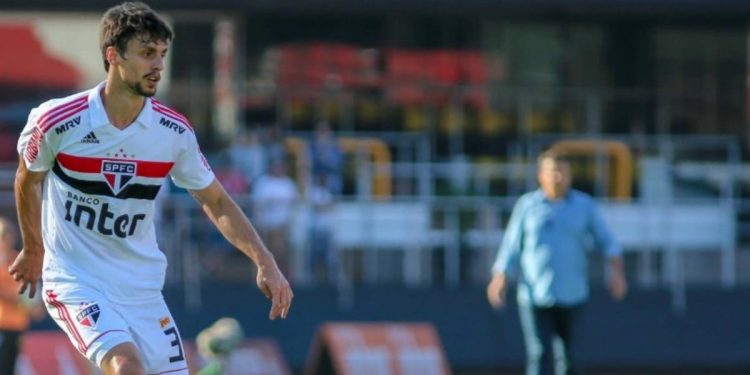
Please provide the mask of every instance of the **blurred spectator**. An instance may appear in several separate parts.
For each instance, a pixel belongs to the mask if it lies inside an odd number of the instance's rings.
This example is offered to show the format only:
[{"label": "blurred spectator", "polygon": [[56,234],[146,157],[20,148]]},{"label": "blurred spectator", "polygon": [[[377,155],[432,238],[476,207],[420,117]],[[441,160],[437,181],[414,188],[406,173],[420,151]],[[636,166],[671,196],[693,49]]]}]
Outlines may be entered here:
[{"label": "blurred spectator", "polygon": [[216,177],[230,195],[237,195],[249,193],[249,185],[245,174],[231,162],[231,155],[223,152],[218,155],[213,167]]},{"label": "blurred spectator", "polygon": [[327,281],[333,283],[336,275],[337,255],[333,246],[333,233],[334,197],[331,193],[326,183],[324,176],[318,176],[314,179],[314,183],[308,191],[308,200],[312,209],[311,219],[309,223],[310,238],[309,242],[310,256],[310,272],[313,279],[317,282],[323,282]]},{"label": "blurred spectator", "polygon": [[278,264],[285,275],[288,271],[287,239],[294,205],[299,197],[295,183],[288,175],[285,160],[276,160],[271,165],[269,173],[259,177],[252,189],[252,199],[254,211],[254,223],[268,247],[274,254]]},{"label": "blurred spectator", "polygon": [[18,157],[16,149],[17,135],[4,125],[0,123],[0,162],[16,162]]},{"label": "blurred spectator", "polygon": [[593,199],[584,193],[570,189],[571,181],[570,162],[558,153],[547,151],[538,158],[538,171],[539,189],[523,195],[515,205],[493,268],[493,277],[487,289],[488,300],[495,309],[503,306],[507,286],[506,277],[518,276],[517,296],[522,328],[526,344],[527,360],[527,375],[556,374],[580,374],[577,359],[581,325],[581,312],[588,298],[586,239],[590,235],[598,248],[608,256],[610,269],[609,284],[613,297],[618,300],[624,298],[627,290],[620,248],[612,236]]},{"label": "blurred spectator", "polygon": [[327,122],[320,122],[316,129],[315,136],[310,145],[310,158],[312,165],[312,175],[314,181],[320,177],[324,178],[330,192],[335,195],[341,195],[343,157],[341,149]]},{"label": "blurred spectator", "polygon": [[45,316],[40,293],[33,299],[18,294],[19,283],[15,281],[7,270],[14,260],[18,253],[15,247],[17,240],[17,233],[14,225],[7,219],[0,216],[0,258],[3,271],[0,274],[0,375],[10,375],[15,374],[16,362],[21,344],[21,337],[28,328],[32,318],[38,320]]},{"label": "blurred spectator", "polygon": [[[208,218],[200,216],[195,218],[192,222],[192,233],[204,243],[201,249],[201,263],[207,275],[224,280],[230,280],[237,281],[246,280],[250,265],[243,261],[244,254],[234,251],[233,247],[228,245],[221,233],[214,228]],[[221,151],[210,156],[210,162],[217,180],[221,183],[225,190],[235,199],[235,203],[244,211],[250,208],[248,204],[250,189],[246,177],[230,160],[230,154],[226,151]]]},{"label": "blurred spectator", "polygon": [[287,155],[282,132],[279,127],[273,125],[266,128],[265,134],[261,139],[265,147],[265,151],[267,163],[269,166],[279,161],[287,161]]},{"label": "blurred spectator", "polygon": [[228,150],[232,165],[240,171],[245,177],[247,185],[249,186],[266,171],[268,160],[266,152],[261,143],[258,133],[254,131],[243,131],[235,138],[233,143]]}]

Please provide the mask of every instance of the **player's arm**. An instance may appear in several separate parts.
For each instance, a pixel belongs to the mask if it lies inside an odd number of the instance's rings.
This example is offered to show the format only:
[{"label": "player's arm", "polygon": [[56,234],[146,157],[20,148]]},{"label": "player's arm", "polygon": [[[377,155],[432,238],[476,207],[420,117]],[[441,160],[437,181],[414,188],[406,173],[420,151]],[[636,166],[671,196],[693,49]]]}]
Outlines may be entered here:
[{"label": "player's arm", "polygon": [[290,307],[293,294],[288,282],[279,269],[273,256],[265,246],[245,214],[241,210],[216,179],[207,187],[199,190],[189,190],[201,205],[204,211],[227,240],[250,258],[258,267],[257,283],[262,292],[272,300],[272,307],[269,316],[272,320],[279,316],[285,318]]},{"label": "player's arm", "polygon": [[27,169],[25,160],[20,156],[14,185],[14,189],[19,225],[23,243],[23,248],[9,269],[14,278],[21,283],[18,291],[20,295],[29,287],[29,297],[34,296],[38,282],[41,278],[44,251],[41,228],[41,183],[48,172],[35,172]]},{"label": "player's arm", "polygon": [[627,283],[625,275],[623,258],[622,257],[622,249],[616,241],[605,221],[598,207],[594,203],[591,206],[591,232],[597,247],[603,251],[607,257],[609,268],[608,282],[611,294],[617,300],[623,299],[627,293]]},{"label": "player's arm", "polygon": [[619,301],[623,299],[627,293],[628,288],[624,268],[624,264],[622,256],[616,256],[609,258],[610,275],[609,284],[610,290],[614,298]]},{"label": "player's arm", "polygon": [[525,214],[525,202],[523,198],[514,206],[510,219],[506,228],[494,263],[492,267],[492,278],[487,287],[487,295],[489,303],[497,310],[505,305],[505,297],[508,285],[508,277],[516,275],[518,266],[523,239],[523,218]]}]

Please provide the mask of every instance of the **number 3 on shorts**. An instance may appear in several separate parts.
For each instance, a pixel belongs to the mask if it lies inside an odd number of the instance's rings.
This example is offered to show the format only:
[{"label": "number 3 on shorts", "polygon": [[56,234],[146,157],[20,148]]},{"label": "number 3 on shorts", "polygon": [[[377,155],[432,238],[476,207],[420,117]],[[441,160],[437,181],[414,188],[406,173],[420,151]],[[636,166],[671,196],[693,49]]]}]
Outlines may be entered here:
[{"label": "number 3 on shorts", "polygon": [[170,363],[178,362],[184,360],[183,350],[180,338],[175,327],[171,327],[165,330],[164,329],[164,334],[168,336],[173,335],[174,340],[170,342],[173,347],[177,347],[178,351],[178,355],[170,357],[169,360]]}]

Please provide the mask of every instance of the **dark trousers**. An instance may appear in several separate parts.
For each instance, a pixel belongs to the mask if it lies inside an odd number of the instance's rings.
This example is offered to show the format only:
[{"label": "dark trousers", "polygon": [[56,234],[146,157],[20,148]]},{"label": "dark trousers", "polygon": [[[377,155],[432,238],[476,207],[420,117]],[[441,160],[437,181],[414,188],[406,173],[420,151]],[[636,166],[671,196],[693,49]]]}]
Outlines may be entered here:
[{"label": "dark trousers", "polygon": [[19,353],[21,336],[22,332],[16,331],[8,331],[2,330],[0,333],[0,375],[14,375],[16,362]]},{"label": "dark trousers", "polygon": [[577,351],[582,305],[563,307],[559,306],[547,307],[538,307],[520,304],[519,307],[520,319],[524,335],[527,357],[526,375],[580,375],[577,358]]}]

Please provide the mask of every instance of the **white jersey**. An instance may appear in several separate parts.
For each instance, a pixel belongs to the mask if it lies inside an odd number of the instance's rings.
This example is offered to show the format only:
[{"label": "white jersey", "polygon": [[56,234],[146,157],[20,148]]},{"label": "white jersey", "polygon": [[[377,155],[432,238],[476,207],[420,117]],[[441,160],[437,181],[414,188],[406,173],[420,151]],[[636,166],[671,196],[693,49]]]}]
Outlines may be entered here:
[{"label": "white jersey", "polygon": [[100,290],[115,299],[133,301],[153,298],[163,288],[167,259],[157,246],[154,224],[154,200],[164,179],[169,175],[177,186],[188,189],[203,189],[213,181],[214,175],[199,148],[194,132],[185,117],[149,97],[134,123],[121,131],[109,122],[100,94],[104,87],[104,82],[93,89],[64,98],[49,101],[32,110],[18,143],[18,151],[31,171],[50,171],[44,182],[42,197],[42,230],[45,248],[43,281],[50,284],[81,283]]}]

